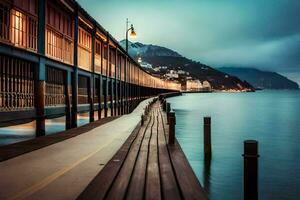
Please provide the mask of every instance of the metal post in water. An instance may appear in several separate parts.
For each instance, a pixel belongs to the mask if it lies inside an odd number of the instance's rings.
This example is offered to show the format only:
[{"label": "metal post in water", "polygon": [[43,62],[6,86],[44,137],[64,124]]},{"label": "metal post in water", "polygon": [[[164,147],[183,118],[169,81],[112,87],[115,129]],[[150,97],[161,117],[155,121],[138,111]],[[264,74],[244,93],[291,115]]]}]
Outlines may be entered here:
[{"label": "metal post in water", "polygon": [[211,117],[204,117],[204,153],[205,159],[210,159],[212,154],[211,151]]},{"label": "metal post in water", "polygon": [[243,153],[244,161],[244,200],[257,200],[258,198],[258,156],[259,158],[258,151],[258,142],[255,140],[247,140],[245,141],[244,142],[244,155]]},{"label": "metal post in water", "polygon": [[175,113],[174,111],[170,111],[168,116],[169,126],[169,144],[174,144],[175,142],[175,130],[176,118]]}]

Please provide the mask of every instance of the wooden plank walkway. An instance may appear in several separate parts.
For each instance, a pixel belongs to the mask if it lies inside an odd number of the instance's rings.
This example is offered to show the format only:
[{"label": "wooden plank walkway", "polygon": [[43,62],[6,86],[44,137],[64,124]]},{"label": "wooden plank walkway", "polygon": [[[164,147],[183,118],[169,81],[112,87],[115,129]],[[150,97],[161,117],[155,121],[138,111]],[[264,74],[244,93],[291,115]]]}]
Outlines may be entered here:
[{"label": "wooden plank walkway", "polygon": [[162,112],[159,102],[155,102],[152,107],[143,126],[138,127],[130,136],[120,149],[97,176],[93,180],[77,199],[156,199],[170,199],[174,200],[179,199],[207,199],[207,196],[201,186],[179,145],[177,142],[173,145],[167,144],[168,132],[168,128],[166,114]]}]

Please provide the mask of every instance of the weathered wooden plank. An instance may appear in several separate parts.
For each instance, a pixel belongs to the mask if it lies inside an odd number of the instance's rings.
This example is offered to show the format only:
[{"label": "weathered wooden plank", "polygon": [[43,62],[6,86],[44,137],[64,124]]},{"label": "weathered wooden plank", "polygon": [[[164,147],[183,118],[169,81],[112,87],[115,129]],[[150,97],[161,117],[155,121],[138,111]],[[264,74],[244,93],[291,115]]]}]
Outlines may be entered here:
[{"label": "weathered wooden plank", "polygon": [[145,129],[147,131],[141,131],[132,145],[124,163],[113,183],[109,191],[108,190],[107,198],[110,199],[124,199],[126,195],[127,190],[131,177],[137,158],[139,152],[141,147],[142,142],[147,136],[146,132],[147,134],[148,127],[152,125],[153,121],[152,117],[150,117],[150,123],[148,123]]},{"label": "weathered wooden plank", "polygon": [[151,126],[152,132],[149,148],[149,153],[147,171],[146,182],[145,195],[145,199],[154,199],[158,200],[162,198],[161,195],[161,189],[160,176],[158,160],[158,146],[157,148],[158,140],[158,136],[157,131],[158,125],[157,108],[158,104],[154,104],[154,123],[152,127]]},{"label": "weathered wooden plank", "polygon": [[[207,196],[192,169],[179,144],[176,139],[175,144],[171,145],[168,145],[168,148],[170,156],[171,161],[177,181],[181,194],[184,199],[198,199],[196,200],[208,199]],[[167,126],[166,121],[166,116],[167,115],[163,114],[164,127],[166,127]]]},{"label": "weathered wooden plank", "polygon": [[158,118],[158,139],[159,163],[161,178],[161,183],[162,193],[163,199],[170,199],[174,200],[181,199],[181,196],[175,176],[173,172],[172,165],[170,160],[169,153],[167,148],[167,144],[165,135],[165,131],[163,126],[162,115],[161,110],[160,110]]},{"label": "weathered wooden plank", "polygon": [[148,151],[150,139],[151,131],[151,127],[149,126],[147,130],[143,142],[142,140],[142,145],[140,149],[136,163],[134,169],[128,188],[128,191],[126,195],[126,199],[134,200],[143,199],[146,177],[147,164],[148,156]]},{"label": "weathered wooden plank", "polygon": [[104,199],[115,178],[118,174],[122,166],[131,147],[138,136],[140,131],[142,131],[138,125],[133,132],[125,142],[120,149],[100,172],[87,187],[79,196],[77,199],[87,200],[94,199]]}]

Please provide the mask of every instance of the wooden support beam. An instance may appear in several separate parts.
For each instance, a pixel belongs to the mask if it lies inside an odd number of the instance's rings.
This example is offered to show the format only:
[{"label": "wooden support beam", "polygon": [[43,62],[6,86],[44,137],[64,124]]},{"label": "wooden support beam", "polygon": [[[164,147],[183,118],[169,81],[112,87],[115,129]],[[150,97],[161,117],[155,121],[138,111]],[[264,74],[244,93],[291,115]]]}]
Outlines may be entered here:
[{"label": "wooden support beam", "polygon": [[119,72],[117,72],[117,64],[118,66],[117,60],[117,56],[118,52],[116,47],[115,52],[115,58],[114,56],[115,64],[115,70],[114,70],[115,72],[114,81],[115,79],[114,84],[114,102],[115,100],[114,107],[114,116],[118,115],[117,114],[118,104],[118,97],[117,82],[117,74],[118,76]]},{"label": "wooden support beam", "polygon": [[96,25],[94,25],[94,27],[93,31],[91,35],[92,35],[92,39],[91,54],[91,61],[92,71],[89,84],[89,97],[90,109],[89,116],[90,122],[93,122],[94,120],[94,102],[95,88],[94,84],[95,86],[95,47],[96,29]]},{"label": "wooden support beam", "polygon": [[108,107],[107,103],[108,87],[108,78],[105,78],[105,80],[103,80],[103,87],[104,103],[104,117],[106,118],[108,115]]},{"label": "wooden support beam", "polygon": [[40,61],[35,68],[35,91],[34,89],[35,94],[35,98],[36,118],[36,137],[43,136],[46,134],[45,127],[45,62],[44,58],[40,58]]},{"label": "wooden support beam", "polygon": [[71,127],[73,128],[77,127],[77,115],[78,107],[77,109],[78,103],[78,25],[78,5],[75,10],[74,25],[74,54],[73,56],[74,70],[72,74],[72,116],[72,122]]},{"label": "wooden support beam", "polygon": [[45,55],[45,22],[45,11],[46,9],[45,0],[39,0],[38,3],[38,46],[38,53],[44,55]]},{"label": "wooden support beam", "polygon": [[97,90],[98,96],[98,120],[101,119],[101,110],[102,112],[101,104],[102,90],[102,77],[103,76],[99,75],[98,88],[98,92]]},{"label": "wooden support beam", "polygon": [[65,74],[65,93],[66,99],[65,97],[66,105],[66,129],[70,129],[72,126],[71,108],[71,91],[72,87],[71,78],[71,73],[70,71],[66,71]]},{"label": "wooden support beam", "polygon": [[[45,58],[41,57],[40,56],[39,61],[35,67],[35,88],[34,92],[36,112],[36,136],[42,136],[46,134],[45,131],[45,66]],[[41,0],[39,0],[38,5],[38,22],[39,20],[38,27],[38,50],[37,50],[39,54],[44,55],[45,53],[45,1]]]}]

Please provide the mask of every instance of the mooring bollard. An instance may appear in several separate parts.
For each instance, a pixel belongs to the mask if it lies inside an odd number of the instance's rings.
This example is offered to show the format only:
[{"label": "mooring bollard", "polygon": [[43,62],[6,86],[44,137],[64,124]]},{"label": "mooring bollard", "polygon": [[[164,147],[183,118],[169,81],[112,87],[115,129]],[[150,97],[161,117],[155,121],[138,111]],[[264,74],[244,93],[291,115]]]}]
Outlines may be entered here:
[{"label": "mooring bollard", "polygon": [[163,111],[167,112],[166,111],[166,104],[167,102],[164,98],[163,103]]},{"label": "mooring bollard", "polygon": [[211,157],[211,153],[212,155],[211,150],[211,117],[204,117],[204,153],[205,159],[210,159]]},{"label": "mooring bollard", "polygon": [[170,103],[166,103],[166,110],[167,120],[167,124],[169,124],[169,114],[171,110],[171,106]]},{"label": "mooring bollard", "polygon": [[258,142],[254,140],[247,140],[245,141],[244,142],[244,155],[243,153],[244,161],[244,200],[257,200],[258,198],[258,156],[259,158],[258,151]]},{"label": "mooring bollard", "polygon": [[169,144],[174,144],[175,140],[175,130],[176,118],[175,113],[174,111],[170,111],[168,116],[169,126]]},{"label": "mooring bollard", "polygon": [[141,118],[141,126],[145,125],[144,124],[144,115],[142,113]]}]

